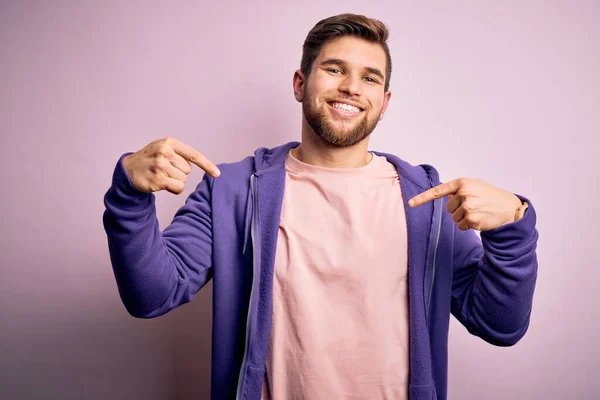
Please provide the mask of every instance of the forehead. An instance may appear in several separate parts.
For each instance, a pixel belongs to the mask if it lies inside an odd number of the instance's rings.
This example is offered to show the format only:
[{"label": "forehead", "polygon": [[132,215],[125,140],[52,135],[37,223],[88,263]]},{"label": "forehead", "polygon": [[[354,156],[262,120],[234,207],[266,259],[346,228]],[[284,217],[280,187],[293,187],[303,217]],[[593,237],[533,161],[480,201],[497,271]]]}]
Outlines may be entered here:
[{"label": "forehead", "polygon": [[370,67],[379,69],[385,74],[386,64],[386,56],[381,44],[369,42],[361,38],[349,36],[338,38],[326,43],[322,48],[319,55],[315,61],[315,65],[329,59],[339,59],[344,61],[353,67],[360,68]]}]

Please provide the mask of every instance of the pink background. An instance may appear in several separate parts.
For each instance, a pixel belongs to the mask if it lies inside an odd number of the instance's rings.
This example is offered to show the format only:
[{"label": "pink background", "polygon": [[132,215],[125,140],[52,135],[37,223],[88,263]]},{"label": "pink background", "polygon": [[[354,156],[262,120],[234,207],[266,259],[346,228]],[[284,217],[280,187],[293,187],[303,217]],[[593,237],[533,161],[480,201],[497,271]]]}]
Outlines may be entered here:
[{"label": "pink background", "polygon": [[[3,1],[0,6],[0,103],[1,167],[0,392],[1,399],[203,399],[209,394],[211,322],[211,284],[198,294],[192,303],[156,320],[138,320],[128,316],[117,295],[102,224],[103,199],[115,162],[124,151],[137,150],[154,139],[172,135],[201,150],[215,162],[236,161],[257,148],[299,139],[301,109],[292,96],[292,76],[300,61],[302,40],[318,19],[345,11],[364,13],[382,19],[391,29],[390,45],[394,64],[391,107],[373,137],[371,148],[392,152],[414,163],[433,163],[445,181],[462,176],[478,177],[533,199],[539,215],[539,276],[531,327],[525,338],[513,348],[495,348],[468,334],[454,319],[451,323],[449,389],[450,399],[592,399],[600,397],[599,327],[598,176],[600,113],[600,2],[584,1],[441,2],[425,7],[414,2],[308,1],[286,5],[272,1],[238,2]],[[164,228],[203,175],[196,169],[183,195],[157,194],[160,223]]]}]

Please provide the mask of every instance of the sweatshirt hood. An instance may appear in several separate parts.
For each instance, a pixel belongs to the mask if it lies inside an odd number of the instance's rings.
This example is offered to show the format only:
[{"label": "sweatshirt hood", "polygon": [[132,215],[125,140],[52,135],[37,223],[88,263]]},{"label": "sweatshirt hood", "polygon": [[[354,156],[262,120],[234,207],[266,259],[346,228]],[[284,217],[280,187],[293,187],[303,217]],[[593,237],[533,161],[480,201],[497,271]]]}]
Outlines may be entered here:
[{"label": "sweatshirt hood", "polygon": [[271,148],[271,149],[263,147],[257,149],[254,153],[254,174],[259,176],[263,173],[281,166],[285,163],[285,158],[291,149],[298,147],[301,143],[296,141],[292,141],[277,147]]},{"label": "sweatshirt hood", "polygon": [[[376,151],[369,151],[372,153],[380,156],[384,156],[389,162],[393,164],[401,175],[415,184],[425,190],[435,185],[439,184],[439,175],[437,171],[433,166],[426,164],[412,165],[396,156],[392,154]],[[283,165],[285,161],[285,158],[291,149],[298,147],[301,143],[297,141],[292,141],[273,148],[260,147],[254,153],[254,173],[258,176]]]}]

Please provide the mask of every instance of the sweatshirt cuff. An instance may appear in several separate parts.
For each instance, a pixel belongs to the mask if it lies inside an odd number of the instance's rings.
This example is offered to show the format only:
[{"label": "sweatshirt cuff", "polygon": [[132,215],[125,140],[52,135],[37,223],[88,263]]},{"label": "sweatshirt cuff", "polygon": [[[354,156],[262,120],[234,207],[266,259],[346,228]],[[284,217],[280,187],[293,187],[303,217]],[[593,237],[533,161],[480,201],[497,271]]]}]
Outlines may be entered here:
[{"label": "sweatshirt cuff", "polygon": [[125,170],[123,164],[123,159],[127,156],[134,153],[132,152],[123,153],[117,162],[113,172],[112,183],[108,196],[120,204],[128,203],[132,205],[136,205],[147,204],[152,197],[152,193],[145,193],[138,190],[134,187]]},{"label": "sweatshirt cuff", "polygon": [[493,242],[520,241],[526,239],[537,237],[536,224],[537,218],[536,211],[533,204],[529,199],[522,195],[514,193],[523,202],[527,202],[529,206],[525,211],[521,219],[501,226],[492,230],[480,232],[482,237]]}]

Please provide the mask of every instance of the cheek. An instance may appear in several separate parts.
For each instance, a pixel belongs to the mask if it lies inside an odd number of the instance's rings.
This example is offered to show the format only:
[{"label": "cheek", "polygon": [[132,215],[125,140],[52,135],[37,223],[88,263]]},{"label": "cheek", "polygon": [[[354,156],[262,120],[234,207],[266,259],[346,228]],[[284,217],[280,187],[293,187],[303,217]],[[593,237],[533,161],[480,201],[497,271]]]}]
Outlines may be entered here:
[{"label": "cheek", "polygon": [[312,98],[317,98],[320,102],[324,98],[335,96],[337,92],[337,88],[336,83],[334,80],[323,79],[319,79],[312,82],[309,86],[309,91]]},{"label": "cheek", "polygon": [[384,106],[385,102],[385,97],[381,96],[378,94],[378,95],[373,97],[371,103],[372,106],[374,111],[378,113],[381,112]]},{"label": "cheek", "polygon": [[306,91],[307,101],[308,99],[310,103],[315,104],[315,105],[319,103],[319,100],[322,95],[320,92],[318,87],[314,84],[307,86]]},{"label": "cheek", "polygon": [[383,102],[377,99],[378,100],[373,100],[369,102],[370,106],[369,114],[372,115],[376,115],[377,117],[381,111],[383,106]]}]

